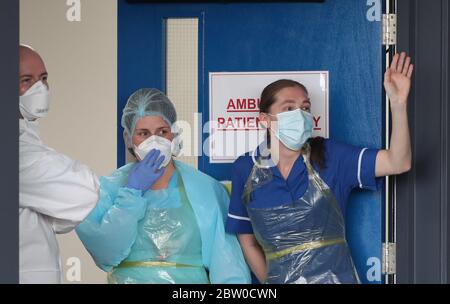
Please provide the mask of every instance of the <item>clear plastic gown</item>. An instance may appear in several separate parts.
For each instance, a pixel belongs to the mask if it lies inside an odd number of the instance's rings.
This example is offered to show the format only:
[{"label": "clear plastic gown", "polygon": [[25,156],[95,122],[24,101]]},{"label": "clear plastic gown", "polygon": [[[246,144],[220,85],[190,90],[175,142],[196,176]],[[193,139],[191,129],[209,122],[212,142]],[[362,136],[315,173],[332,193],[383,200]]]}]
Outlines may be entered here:
[{"label": "clear plastic gown", "polygon": [[311,165],[309,160],[310,148],[307,144],[303,150],[303,158],[308,171],[308,188],[304,195],[294,201],[272,208],[251,208],[251,195],[254,190],[267,184],[272,180],[272,173],[270,168],[262,166],[260,161],[255,164],[245,186],[244,199],[247,203],[247,208],[252,224],[256,238],[264,250],[267,266],[267,278],[265,283],[274,284],[345,283],[360,283],[345,237],[345,224],[343,216],[335,198],[330,189]]}]

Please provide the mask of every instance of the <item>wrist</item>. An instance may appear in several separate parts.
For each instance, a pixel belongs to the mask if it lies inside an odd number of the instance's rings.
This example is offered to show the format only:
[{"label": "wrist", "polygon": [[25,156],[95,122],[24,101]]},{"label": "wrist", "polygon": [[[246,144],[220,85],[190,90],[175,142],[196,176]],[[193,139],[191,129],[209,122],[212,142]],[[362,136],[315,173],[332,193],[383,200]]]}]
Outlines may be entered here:
[{"label": "wrist", "polygon": [[407,110],[407,102],[405,101],[400,101],[402,100],[394,102],[391,101],[390,106],[391,111],[394,112],[406,112]]},{"label": "wrist", "polygon": [[121,186],[122,191],[126,191],[124,192],[131,194],[135,196],[142,196],[144,192],[140,189],[134,186],[127,184],[122,187]]},{"label": "wrist", "polygon": [[139,186],[132,183],[133,182],[128,182],[125,186],[126,188],[139,191],[142,192],[142,190]]}]

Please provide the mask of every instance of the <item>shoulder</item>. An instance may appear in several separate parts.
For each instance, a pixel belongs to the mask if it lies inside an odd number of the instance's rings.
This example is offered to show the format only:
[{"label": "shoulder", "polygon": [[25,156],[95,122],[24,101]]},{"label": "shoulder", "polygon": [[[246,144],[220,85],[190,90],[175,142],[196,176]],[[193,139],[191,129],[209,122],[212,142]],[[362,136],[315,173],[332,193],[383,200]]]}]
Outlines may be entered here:
[{"label": "shoulder", "polygon": [[325,151],[327,160],[329,159],[333,160],[334,159],[338,159],[343,157],[347,157],[353,154],[361,152],[361,150],[364,148],[353,145],[345,143],[341,141],[330,139],[325,139],[324,142],[326,153]]},{"label": "shoulder", "polygon": [[[175,166],[180,174],[184,184],[188,198],[189,198],[196,213],[205,208],[209,209],[209,214],[214,214],[215,210],[224,216],[229,203],[229,196],[225,186],[214,178],[190,166],[179,161],[175,161]],[[206,200],[209,203],[205,203],[205,198]]]},{"label": "shoulder", "polygon": [[31,143],[24,143],[20,145],[19,160],[19,172],[22,174],[32,174],[29,176],[44,178],[44,176],[50,177],[53,176],[60,176],[71,173],[74,173],[81,177],[84,176],[89,177],[92,172],[87,166],[78,161],[73,159],[68,156],[58,152],[53,149],[48,147],[43,144]]},{"label": "shoulder", "polygon": [[248,175],[251,171],[253,167],[254,163],[254,157],[252,157],[252,152],[248,152],[238,157],[234,162],[232,168],[232,173],[235,177],[237,175],[243,177]]},{"label": "shoulder", "polygon": [[58,153],[41,142],[35,141],[27,141],[19,140],[19,166],[20,170],[25,169],[34,165],[41,163],[45,163],[53,159],[57,161],[64,157]]},{"label": "shoulder", "polygon": [[117,187],[119,187],[125,185],[128,179],[129,174],[132,168],[134,167],[135,163],[129,163],[115,170],[111,173],[108,175],[100,177],[100,183],[102,188]]},{"label": "shoulder", "polygon": [[361,167],[366,167],[365,164],[374,162],[377,154],[379,150],[375,148],[371,148],[367,147],[348,144],[343,142],[329,139],[325,143],[326,147],[326,151],[325,155],[327,163],[327,168],[329,164],[330,167],[340,171],[347,176],[350,176],[349,172],[352,172],[356,170],[361,170]]},{"label": "shoulder", "polygon": [[340,152],[338,151],[344,150],[349,147],[351,147],[351,145],[349,145],[341,141],[328,138],[324,139],[324,146],[332,151]]},{"label": "shoulder", "polygon": [[224,185],[223,185],[218,181],[212,177],[189,165],[179,161],[175,160],[174,162],[176,167],[180,173],[184,178],[189,177],[190,181],[194,181],[195,179],[196,184],[201,184],[202,186],[209,187],[207,186],[212,187],[216,190],[220,190],[225,189]]},{"label": "shoulder", "polygon": [[183,174],[188,174],[198,179],[202,180],[206,182],[217,182],[215,179],[210,176],[191,166],[180,161],[175,160],[174,163],[176,168]]},{"label": "shoulder", "polygon": [[240,156],[234,161],[233,166],[236,167],[242,166],[247,167],[249,167],[253,166],[253,159],[250,151]]}]

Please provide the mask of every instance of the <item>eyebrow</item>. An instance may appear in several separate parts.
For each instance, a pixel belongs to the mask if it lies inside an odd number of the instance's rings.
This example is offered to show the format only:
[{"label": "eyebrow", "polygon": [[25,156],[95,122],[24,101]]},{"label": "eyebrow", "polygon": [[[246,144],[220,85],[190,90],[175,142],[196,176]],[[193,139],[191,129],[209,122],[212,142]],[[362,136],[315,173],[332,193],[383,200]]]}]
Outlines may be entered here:
[{"label": "eyebrow", "polygon": [[295,103],[297,102],[295,100],[287,99],[289,100],[284,100],[282,103],[282,105],[286,104]]},{"label": "eyebrow", "polygon": [[[21,76],[20,77],[20,78],[29,77],[33,78],[32,77],[34,76],[30,74],[26,74]],[[48,72],[43,72],[45,73],[40,74],[40,77],[44,76],[48,76]]]},{"label": "eyebrow", "polygon": [[[137,131],[147,131],[151,133],[150,129],[142,128],[138,129],[135,130]],[[165,127],[160,127],[156,128],[156,131],[163,129],[169,129],[169,127],[167,127],[163,126]]]},{"label": "eyebrow", "polygon": [[[298,103],[294,100],[289,99],[284,101],[283,101],[281,105],[289,104]],[[308,98],[306,99],[303,101],[302,100],[302,104],[308,103],[307,104],[311,105],[310,99]]]}]

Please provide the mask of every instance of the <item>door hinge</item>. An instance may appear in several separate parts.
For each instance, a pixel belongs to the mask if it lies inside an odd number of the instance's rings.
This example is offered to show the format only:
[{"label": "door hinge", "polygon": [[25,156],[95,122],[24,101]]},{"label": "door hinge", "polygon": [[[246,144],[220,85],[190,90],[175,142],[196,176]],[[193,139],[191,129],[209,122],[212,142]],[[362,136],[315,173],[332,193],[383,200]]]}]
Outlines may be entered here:
[{"label": "door hinge", "polygon": [[383,250],[382,255],[382,273],[390,275],[391,274],[395,274],[396,272],[396,243],[383,243],[382,250]]},{"label": "door hinge", "polygon": [[397,41],[397,15],[395,14],[383,14],[382,29],[383,41],[383,45],[396,45]]}]

